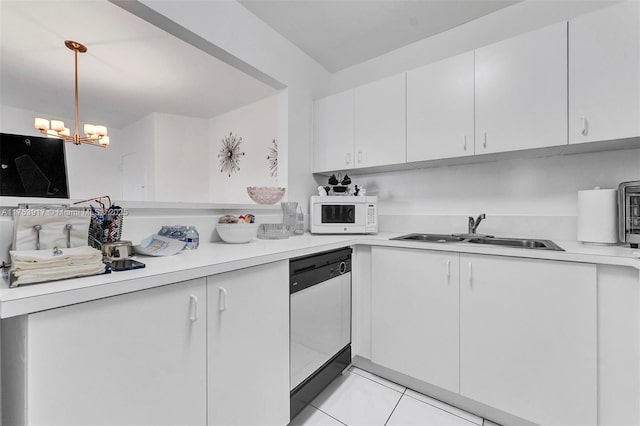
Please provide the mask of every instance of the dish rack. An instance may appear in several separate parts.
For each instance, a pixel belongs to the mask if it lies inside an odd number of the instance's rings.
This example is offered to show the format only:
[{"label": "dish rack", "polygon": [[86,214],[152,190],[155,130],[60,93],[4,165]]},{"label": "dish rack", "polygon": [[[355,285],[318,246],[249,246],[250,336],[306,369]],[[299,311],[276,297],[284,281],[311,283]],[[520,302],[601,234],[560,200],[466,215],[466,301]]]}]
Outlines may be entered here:
[{"label": "dish rack", "polygon": [[[101,251],[103,243],[116,242],[120,241],[122,235],[124,211],[120,206],[113,205],[109,196],[102,196],[78,202],[74,204],[91,201],[98,203],[99,207],[90,206],[91,214],[88,237],[88,245]],[[108,201],[109,207],[101,201],[105,199]]]}]

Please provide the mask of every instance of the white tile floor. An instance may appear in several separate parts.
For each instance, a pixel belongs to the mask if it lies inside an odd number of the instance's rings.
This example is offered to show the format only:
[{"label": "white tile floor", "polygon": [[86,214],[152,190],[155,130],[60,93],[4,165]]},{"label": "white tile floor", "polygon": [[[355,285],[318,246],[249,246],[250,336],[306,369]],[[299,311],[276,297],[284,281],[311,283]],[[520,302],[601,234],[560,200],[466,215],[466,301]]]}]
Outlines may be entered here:
[{"label": "white tile floor", "polygon": [[338,426],[342,425],[353,426],[406,426],[410,425],[429,426],[483,426],[483,419],[381,378],[358,368],[353,367],[332,383],[308,406],[291,422],[289,426]]}]

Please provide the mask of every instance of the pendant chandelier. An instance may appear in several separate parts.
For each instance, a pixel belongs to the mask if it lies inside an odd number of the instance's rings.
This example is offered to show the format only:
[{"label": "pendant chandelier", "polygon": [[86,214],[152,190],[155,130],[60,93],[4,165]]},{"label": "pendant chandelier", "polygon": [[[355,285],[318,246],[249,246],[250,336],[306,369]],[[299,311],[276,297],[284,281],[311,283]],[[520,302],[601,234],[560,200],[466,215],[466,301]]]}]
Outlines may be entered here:
[{"label": "pendant chandelier", "polygon": [[55,120],[49,120],[42,118],[35,118],[35,128],[45,135],[52,137],[60,138],[68,142],[72,142],[76,145],[85,144],[102,147],[106,147],[110,143],[106,127],[101,125],[85,124],[84,129],[85,136],[81,136],[79,132],[78,105],[78,53],[83,53],[87,52],[87,47],[77,41],[65,40],[66,47],[73,51],[75,56],[75,127],[73,136],[70,132],[70,129],[65,126],[63,121]]}]

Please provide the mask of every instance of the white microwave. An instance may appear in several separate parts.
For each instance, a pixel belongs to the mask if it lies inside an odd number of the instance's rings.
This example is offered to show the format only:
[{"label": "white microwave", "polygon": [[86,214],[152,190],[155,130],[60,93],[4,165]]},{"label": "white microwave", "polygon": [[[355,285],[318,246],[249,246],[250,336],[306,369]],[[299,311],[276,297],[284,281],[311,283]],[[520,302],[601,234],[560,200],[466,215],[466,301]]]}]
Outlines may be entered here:
[{"label": "white microwave", "polygon": [[312,196],[310,204],[310,229],[311,233],[322,234],[354,234],[377,233],[378,229],[377,200],[377,196]]}]

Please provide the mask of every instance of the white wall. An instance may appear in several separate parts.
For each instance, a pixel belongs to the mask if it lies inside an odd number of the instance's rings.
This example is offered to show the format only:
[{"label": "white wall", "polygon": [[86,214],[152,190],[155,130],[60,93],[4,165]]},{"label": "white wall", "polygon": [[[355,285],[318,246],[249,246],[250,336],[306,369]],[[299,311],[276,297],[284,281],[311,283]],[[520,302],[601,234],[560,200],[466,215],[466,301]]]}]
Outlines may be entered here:
[{"label": "white wall", "polygon": [[[120,152],[122,145],[119,129],[108,128],[111,144],[105,149],[84,144],[79,146],[69,143],[65,145],[67,169],[67,173],[69,184],[70,198],[83,199],[107,194],[115,198],[120,198]],[[34,136],[43,136],[34,127],[34,117],[48,117],[46,113],[30,111],[5,105],[0,105],[0,132]],[[75,123],[73,119],[62,118],[69,127]]]},{"label": "white wall", "polygon": [[154,147],[155,139],[155,117],[152,113],[123,128],[121,132],[123,144],[122,149],[122,199],[134,201],[154,201],[155,187],[155,151]]},{"label": "white wall", "polygon": [[207,197],[209,193],[209,162],[208,123],[206,119],[188,117],[158,113],[154,113],[155,125],[154,163],[155,179],[155,201],[191,202],[208,202]]},{"label": "white wall", "polygon": [[[210,162],[210,190],[209,201],[214,202],[241,203],[254,203],[247,194],[246,187],[251,186],[286,186],[286,180],[281,183],[278,176],[272,177],[267,158],[273,139],[279,140],[278,129],[278,96],[272,96],[230,112],[220,115],[209,120]],[[237,137],[242,137],[240,149],[244,154],[240,160],[240,170],[234,173],[229,177],[227,173],[220,171],[220,164],[218,155],[222,144],[221,140],[225,137],[232,133]],[[286,169],[285,162],[282,167]]]},{"label": "white wall", "polygon": [[294,45],[234,0],[220,1],[189,2],[187,7],[182,1],[152,0],[142,0],[145,5],[207,40],[222,49],[286,85],[286,104],[288,111],[287,132],[280,132],[280,142],[283,150],[287,150],[288,162],[288,192],[290,201],[306,201],[315,190],[316,185],[310,173],[312,162],[312,99],[327,91],[329,80],[329,73]]}]

